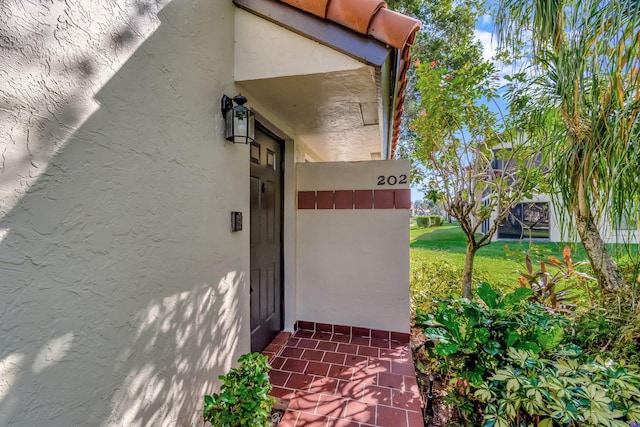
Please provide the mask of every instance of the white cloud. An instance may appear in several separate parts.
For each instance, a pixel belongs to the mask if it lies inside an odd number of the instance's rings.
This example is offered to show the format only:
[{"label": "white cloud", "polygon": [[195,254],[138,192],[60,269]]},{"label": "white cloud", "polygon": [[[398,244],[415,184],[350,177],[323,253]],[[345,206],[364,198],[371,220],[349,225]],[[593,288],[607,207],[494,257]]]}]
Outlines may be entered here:
[{"label": "white cloud", "polygon": [[482,15],[479,19],[479,23],[482,25],[488,25],[492,24],[493,20],[493,19],[490,15],[484,14],[486,15]]},{"label": "white cloud", "polygon": [[524,61],[517,61],[513,64],[507,65],[502,62],[495,59],[496,53],[496,42],[492,32],[478,29],[474,30],[475,39],[479,41],[483,47],[483,59],[492,62],[495,68],[498,79],[496,79],[496,84],[500,86],[504,85],[507,81],[502,77],[506,74],[512,74],[517,72],[524,71],[528,62]]},{"label": "white cloud", "polygon": [[493,60],[494,58],[496,49],[495,42],[492,38],[492,32],[476,29],[475,28],[474,33],[476,40],[480,41],[483,47],[483,58],[486,60]]}]

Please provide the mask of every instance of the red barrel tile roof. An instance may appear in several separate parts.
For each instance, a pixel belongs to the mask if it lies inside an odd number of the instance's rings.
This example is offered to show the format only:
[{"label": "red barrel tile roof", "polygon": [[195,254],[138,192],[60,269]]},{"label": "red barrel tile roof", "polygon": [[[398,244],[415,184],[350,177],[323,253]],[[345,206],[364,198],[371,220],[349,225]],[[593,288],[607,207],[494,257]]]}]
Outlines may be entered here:
[{"label": "red barrel tile roof", "polygon": [[406,86],[406,75],[410,62],[409,50],[421,25],[420,21],[408,16],[390,10],[384,1],[376,0],[279,0],[285,3],[326,20],[330,20],[361,34],[370,36],[390,46],[400,50],[401,61],[396,94],[397,98],[394,113],[391,158],[394,158],[398,142],[404,101],[404,90]]}]

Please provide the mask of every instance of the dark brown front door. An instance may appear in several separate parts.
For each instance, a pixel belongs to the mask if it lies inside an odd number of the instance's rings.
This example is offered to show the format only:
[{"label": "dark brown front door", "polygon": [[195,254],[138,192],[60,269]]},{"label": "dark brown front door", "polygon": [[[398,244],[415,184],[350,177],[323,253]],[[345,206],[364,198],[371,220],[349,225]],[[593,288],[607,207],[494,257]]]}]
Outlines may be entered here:
[{"label": "dark brown front door", "polygon": [[250,184],[251,203],[250,222],[250,257],[250,299],[251,351],[262,351],[282,328],[282,282],[281,278],[282,250],[281,236],[282,228],[282,146],[280,142],[256,126],[255,141],[250,147],[251,173]]}]

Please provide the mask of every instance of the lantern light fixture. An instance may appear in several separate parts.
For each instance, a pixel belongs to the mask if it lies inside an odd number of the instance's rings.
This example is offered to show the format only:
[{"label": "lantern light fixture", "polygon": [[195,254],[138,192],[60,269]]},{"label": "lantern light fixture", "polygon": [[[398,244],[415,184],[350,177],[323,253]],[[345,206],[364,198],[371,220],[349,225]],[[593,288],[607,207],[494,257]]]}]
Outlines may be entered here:
[{"label": "lantern light fixture", "polygon": [[[225,136],[226,140],[237,143],[247,144],[254,141],[255,123],[254,113],[244,106],[248,99],[239,93],[233,99],[223,94],[221,101],[221,110],[225,120]],[[236,105],[234,106],[234,101]]]}]

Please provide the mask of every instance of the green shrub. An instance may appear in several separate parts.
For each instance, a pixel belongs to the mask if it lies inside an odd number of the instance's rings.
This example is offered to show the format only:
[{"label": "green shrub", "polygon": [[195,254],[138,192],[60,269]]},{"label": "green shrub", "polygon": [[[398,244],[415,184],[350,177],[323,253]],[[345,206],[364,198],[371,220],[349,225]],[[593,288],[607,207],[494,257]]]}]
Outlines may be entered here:
[{"label": "green shrub", "polygon": [[[425,312],[433,312],[437,309],[439,302],[449,297],[460,295],[462,287],[461,280],[463,276],[464,268],[464,264],[455,264],[451,262],[451,258],[448,255],[444,254],[417,261],[412,261],[410,268],[410,287],[411,307],[413,312],[419,309]],[[474,278],[479,281],[488,281],[493,275],[482,268],[476,266],[474,269]],[[501,288],[506,287],[508,283],[497,283]]]},{"label": "green shrub", "polygon": [[451,299],[441,302],[434,315],[418,311],[416,315],[416,324],[423,327],[425,335],[432,340],[427,348],[431,355],[440,358],[440,366],[443,373],[454,373],[456,378],[476,384],[480,383],[488,371],[495,369],[504,358],[509,347],[539,352],[556,350],[563,341],[565,328],[568,321],[564,316],[548,312],[545,307],[526,301],[534,294],[529,288],[520,288],[503,296],[497,292],[488,283],[479,283],[478,294],[485,305],[464,299]]},{"label": "green shrub", "polygon": [[444,377],[448,387],[445,402],[458,408],[463,419],[468,423],[479,422],[475,399],[469,392],[472,385],[479,387],[497,369],[504,365],[509,348],[513,348],[532,351],[538,355],[560,350],[575,353],[576,349],[563,346],[564,330],[568,321],[564,316],[547,311],[546,307],[526,301],[533,293],[529,288],[520,288],[503,296],[486,283],[479,283],[478,295],[484,304],[458,298],[451,298],[441,302],[436,312],[431,314],[418,310],[416,314],[416,325],[422,327],[427,338],[426,350],[435,363],[436,367]]},{"label": "green shrub", "polygon": [[589,283],[597,285],[595,278],[578,270],[581,266],[590,265],[588,261],[573,262],[571,258],[571,249],[566,245],[563,250],[562,260],[552,256],[548,256],[548,261],[539,261],[539,268],[535,270],[528,254],[525,255],[525,271],[520,271],[521,275],[518,282],[521,287],[529,287],[533,292],[531,301],[544,305],[555,311],[568,313],[574,309],[578,300],[580,291],[589,289]]},{"label": "green shrub", "polygon": [[416,223],[419,228],[426,228],[440,226],[444,223],[444,218],[440,215],[433,215],[429,216],[416,216]]},{"label": "green shrub", "polygon": [[430,340],[426,345],[426,349],[445,378],[447,393],[443,401],[458,409],[466,425],[482,425],[486,427],[584,425],[628,426],[629,422],[640,422],[640,374],[633,369],[599,359],[580,362],[581,349],[567,339],[566,332],[569,327],[569,319],[563,315],[549,311],[547,307],[527,301],[534,295],[530,288],[519,288],[505,295],[498,293],[488,284],[480,283],[477,293],[482,302],[478,303],[464,299],[451,298],[440,303],[436,312],[432,314],[417,311],[416,323]]},{"label": "green shrub", "polygon": [[416,225],[420,228],[428,228],[429,226],[429,217],[423,216],[417,216],[416,219]]},{"label": "green shrub", "polygon": [[638,307],[640,296],[640,261],[637,256],[635,258],[625,255],[616,260],[620,271],[626,283],[630,285],[634,302]]},{"label": "green shrub", "polygon": [[268,375],[270,368],[267,357],[259,353],[251,353],[241,356],[238,360],[239,366],[230,370],[228,374],[219,377],[222,382],[220,394],[204,395],[204,403],[203,420],[217,427],[237,427],[241,426],[266,427],[271,425],[270,414],[275,400],[267,394],[272,390]]},{"label": "green shrub", "polygon": [[640,313],[631,309],[630,303],[626,301],[622,302],[609,297],[598,304],[576,314],[572,319],[571,326],[566,330],[569,340],[584,349],[585,360],[593,359],[598,356],[607,357],[633,364],[640,364]]},{"label": "green shrub", "polygon": [[640,373],[624,366],[615,366],[612,361],[605,363],[601,360],[582,364],[574,359],[542,359],[530,351],[516,350],[512,348],[508,350],[506,363],[481,384],[472,395],[484,404],[484,426],[506,427],[535,425],[545,427],[551,427],[555,425],[572,426],[595,426],[628,427],[630,422],[640,422]]},{"label": "green shrub", "polygon": [[410,274],[410,290],[412,310],[418,309],[428,312],[434,311],[440,301],[450,296],[459,294],[461,290],[461,279],[463,275],[463,268],[455,265],[451,263],[443,257],[439,257],[417,263],[412,263]]},{"label": "green shrub", "polygon": [[584,349],[584,360],[592,360],[598,356],[610,358],[640,365],[640,317],[638,288],[640,284],[638,274],[640,267],[637,260],[626,255],[619,258],[617,262],[621,272],[629,287],[622,292],[601,294],[598,289],[587,308],[578,310],[572,318],[571,326],[566,330],[570,340]]}]

